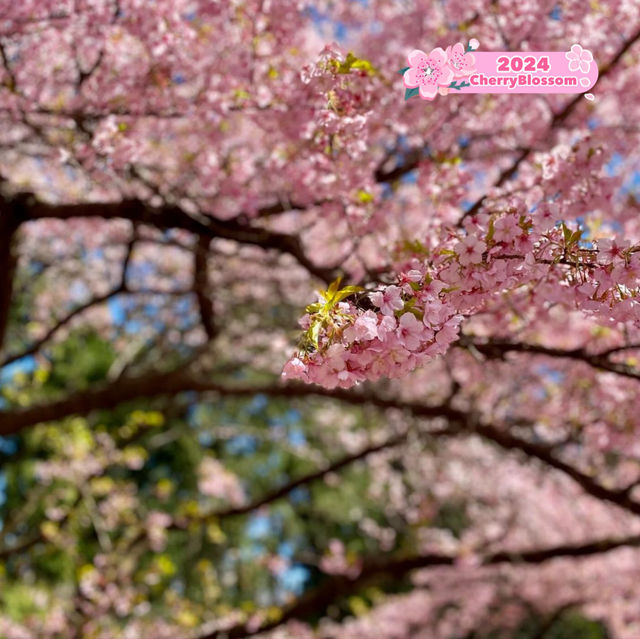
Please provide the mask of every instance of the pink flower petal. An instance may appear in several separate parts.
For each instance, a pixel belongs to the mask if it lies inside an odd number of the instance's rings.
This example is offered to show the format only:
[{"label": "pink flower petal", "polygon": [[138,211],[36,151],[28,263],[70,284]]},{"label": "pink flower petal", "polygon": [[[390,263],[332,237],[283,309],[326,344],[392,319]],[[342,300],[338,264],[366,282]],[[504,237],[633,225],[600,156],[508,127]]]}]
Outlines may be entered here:
[{"label": "pink flower petal", "polygon": [[580,69],[583,73],[588,73],[589,71],[590,65],[591,63],[583,60],[579,63]]},{"label": "pink flower petal", "polygon": [[423,51],[415,49],[411,52],[408,57],[408,61],[410,66],[415,67],[427,66],[428,60],[427,55]]},{"label": "pink flower petal", "polygon": [[582,52],[581,59],[584,61],[589,62],[593,61],[593,57],[592,53],[588,50],[583,50]]},{"label": "pink flower petal", "polygon": [[566,59],[571,60],[569,61],[575,60],[579,57],[571,51],[568,52],[566,52],[565,55]]},{"label": "pink flower petal", "polygon": [[445,52],[441,47],[436,47],[438,48],[433,49],[429,55],[429,61],[439,67],[444,65],[447,60],[447,56]]},{"label": "pink flower petal", "polygon": [[417,67],[412,67],[406,71],[403,76],[404,80],[404,86],[408,88],[413,88],[417,87],[420,83],[420,79],[422,75],[421,71]]},{"label": "pink flower petal", "polygon": [[419,93],[420,97],[427,100],[433,100],[436,95],[438,91],[437,85],[434,83],[429,84],[424,84],[420,86]]},{"label": "pink flower petal", "polygon": [[579,58],[581,55],[583,50],[580,44],[575,44],[571,46],[571,51]]},{"label": "pink flower petal", "polygon": [[580,65],[579,61],[576,59],[572,59],[569,63],[568,67],[570,71],[577,71]]},{"label": "pink flower petal", "polygon": [[453,80],[454,76],[454,71],[449,67],[447,66],[442,69],[442,74],[438,80],[438,85],[447,85]]}]

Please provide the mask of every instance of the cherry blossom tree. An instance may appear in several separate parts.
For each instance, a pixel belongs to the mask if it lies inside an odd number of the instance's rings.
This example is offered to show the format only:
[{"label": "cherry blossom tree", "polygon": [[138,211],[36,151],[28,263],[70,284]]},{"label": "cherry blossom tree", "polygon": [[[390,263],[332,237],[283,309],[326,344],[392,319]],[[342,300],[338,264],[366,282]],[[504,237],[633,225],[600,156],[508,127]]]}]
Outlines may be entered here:
[{"label": "cherry blossom tree", "polygon": [[[638,434],[640,359],[640,181],[640,8],[635,1],[365,0],[356,2],[285,0],[65,0],[55,3],[0,0],[0,636],[10,639],[240,638],[258,635],[275,639],[562,637],[636,639],[640,634],[640,452]],[[567,51],[575,67],[599,66],[593,101],[580,94],[457,95],[448,82],[466,77],[476,51]],[[407,88],[425,99],[403,100]]]}]

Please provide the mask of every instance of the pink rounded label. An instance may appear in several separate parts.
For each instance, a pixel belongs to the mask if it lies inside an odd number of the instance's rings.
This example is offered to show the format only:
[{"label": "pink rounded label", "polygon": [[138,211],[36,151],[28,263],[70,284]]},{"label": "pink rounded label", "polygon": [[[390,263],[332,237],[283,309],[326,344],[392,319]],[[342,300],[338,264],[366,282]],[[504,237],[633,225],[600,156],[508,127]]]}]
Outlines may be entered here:
[{"label": "pink rounded label", "polygon": [[475,52],[475,71],[463,80],[468,85],[457,89],[460,93],[582,93],[593,87],[598,79],[598,66],[593,60],[577,60],[577,70],[570,70],[570,60],[565,52]]},{"label": "pink rounded label", "polygon": [[478,51],[479,42],[472,38],[466,47],[460,42],[446,48],[436,47],[428,53],[418,49],[411,51],[407,58],[409,65],[400,70],[405,86],[405,100],[418,96],[425,100],[432,100],[439,95],[443,96],[459,93],[585,93],[595,85],[598,77],[598,67],[590,51],[575,43],[565,52],[488,52]]}]

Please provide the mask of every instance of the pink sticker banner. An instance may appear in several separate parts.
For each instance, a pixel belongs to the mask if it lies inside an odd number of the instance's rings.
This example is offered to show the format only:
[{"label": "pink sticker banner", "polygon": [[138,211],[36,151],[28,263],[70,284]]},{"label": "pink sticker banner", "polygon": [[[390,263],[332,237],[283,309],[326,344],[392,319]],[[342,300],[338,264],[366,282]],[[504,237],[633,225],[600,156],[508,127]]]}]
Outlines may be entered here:
[{"label": "pink sticker banner", "polygon": [[553,93],[573,94],[585,93],[595,85],[598,77],[598,67],[591,52],[574,43],[567,52],[477,52],[478,40],[471,40],[465,48],[461,42],[443,49],[439,47],[428,53],[416,49],[408,55],[409,65],[401,70],[405,88],[405,101],[413,96],[432,101],[437,95],[447,95],[461,93]]}]

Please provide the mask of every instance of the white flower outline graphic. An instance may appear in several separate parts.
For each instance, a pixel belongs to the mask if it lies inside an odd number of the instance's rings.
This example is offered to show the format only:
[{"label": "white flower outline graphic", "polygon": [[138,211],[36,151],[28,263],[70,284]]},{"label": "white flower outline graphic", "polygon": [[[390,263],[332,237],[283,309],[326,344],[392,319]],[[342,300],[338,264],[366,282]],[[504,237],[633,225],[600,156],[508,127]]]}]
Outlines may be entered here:
[{"label": "white flower outline graphic", "polygon": [[588,73],[593,59],[593,55],[589,50],[583,49],[581,45],[577,44],[573,44],[570,51],[566,52],[565,56],[569,61],[569,71],[577,71],[579,68],[582,73]]}]

